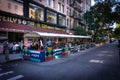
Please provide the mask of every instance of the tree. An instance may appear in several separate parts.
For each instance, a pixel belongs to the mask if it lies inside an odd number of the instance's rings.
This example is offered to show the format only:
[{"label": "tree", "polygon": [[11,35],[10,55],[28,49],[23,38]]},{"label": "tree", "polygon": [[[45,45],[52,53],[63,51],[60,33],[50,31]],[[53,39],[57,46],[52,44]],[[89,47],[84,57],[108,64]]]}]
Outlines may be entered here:
[{"label": "tree", "polygon": [[81,26],[79,26],[75,28],[75,33],[73,34],[78,35],[86,36],[87,34],[86,30]]},{"label": "tree", "polygon": [[94,32],[93,38],[94,36],[95,40],[97,37],[103,36],[107,34],[105,34],[103,35],[104,31],[105,32],[103,27],[107,25],[109,26],[114,24],[116,21],[116,23],[120,23],[120,2],[116,2],[116,0],[95,0],[96,4],[95,2],[95,5],[90,8],[90,11],[87,11],[84,15],[84,17],[86,21],[89,28],[89,30],[93,30]]},{"label": "tree", "polygon": [[119,39],[120,39],[120,24],[117,24],[117,25],[114,32],[114,36]]},{"label": "tree", "polygon": [[[120,21],[120,2],[119,2],[115,0],[95,0],[96,3],[95,6],[91,7],[92,12],[93,11],[96,11],[102,15],[101,17],[101,21],[102,20],[106,23],[112,25],[113,25],[114,21],[115,22],[119,23]],[[103,16],[103,17],[102,18],[102,16]]]}]

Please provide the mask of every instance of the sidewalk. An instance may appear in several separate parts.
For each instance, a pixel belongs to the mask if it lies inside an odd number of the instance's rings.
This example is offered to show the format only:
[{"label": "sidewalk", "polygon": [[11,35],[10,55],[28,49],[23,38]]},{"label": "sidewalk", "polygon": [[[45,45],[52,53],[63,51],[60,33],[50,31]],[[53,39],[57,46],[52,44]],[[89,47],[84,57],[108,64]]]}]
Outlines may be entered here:
[{"label": "sidewalk", "polygon": [[[8,61],[5,60],[5,55],[2,54],[2,55],[0,55],[0,63],[6,63],[6,62],[16,61],[16,60],[22,60],[22,55],[20,53],[16,53],[16,54],[9,54],[9,58],[11,59]],[[83,51],[81,51],[75,54],[71,54],[67,56],[74,56],[74,55],[80,55],[81,54],[81,55],[84,54],[84,52],[91,51],[93,49],[97,48],[97,47],[100,47],[100,46],[95,46],[96,47],[90,48],[90,49],[87,49]],[[56,61],[56,60],[54,60],[50,62],[48,61],[48,63],[50,63]],[[117,42],[114,42],[116,44]],[[101,45],[102,46],[102,45]]]},{"label": "sidewalk", "polygon": [[10,60],[8,61],[5,60],[5,55],[1,54],[3,55],[0,55],[0,63],[4,63],[13,61],[18,60],[22,60],[22,55],[19,53],[15,54],[9,54],[9,56]]},{"label": "sidewalk", "polygon": [[[20,53],[13,54],[13,53],[9,54],[9,58],[11,60],[7,61],[5,60],[5,55],[2,54],[2,55],[0,55],[0,63],[12,62],[12,61],[21,60],[23,59],[22,55]],[[81,51],[74,54],[71,54],[65,57],[74,56],[74,55],[78,55],[79,54],[79,55],[81,54],[81,55],[84,54],[84,52],[86,52],[86,51],[90,51],[91,49],[97,48],[99,46],[93,47],[93,48],[87,49],[83,51]],[[51,62],[56,62],[56,60],[48,61],[48,63],[51,63]],[[61,61],[62,59],[58,61]],[[79,53],[80,53],[80,54]],[[64,57],[63,57],[64,58]]]}]

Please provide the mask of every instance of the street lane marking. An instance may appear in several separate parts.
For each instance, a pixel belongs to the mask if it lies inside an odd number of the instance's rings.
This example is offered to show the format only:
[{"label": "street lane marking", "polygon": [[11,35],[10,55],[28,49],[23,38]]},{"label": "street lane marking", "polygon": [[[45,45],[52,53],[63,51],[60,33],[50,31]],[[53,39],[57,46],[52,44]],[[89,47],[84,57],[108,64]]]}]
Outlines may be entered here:
[{"label": "street lane marking", "polygon": [[89,60],[89,62],[98,63],[103,63],[103,60],[97,60],[91,59],[93,60]]},{"label": "street lane marking", "polygon": [[15,80],[25,77],[23,75],[19,75],[8,79],[6,80]]},{"label": "street lane marking", "polygon": [[7,75],[13,73],[13,71],[7,71],[9,72],[2,73],[1,72],[0,77],[4,75]]}]

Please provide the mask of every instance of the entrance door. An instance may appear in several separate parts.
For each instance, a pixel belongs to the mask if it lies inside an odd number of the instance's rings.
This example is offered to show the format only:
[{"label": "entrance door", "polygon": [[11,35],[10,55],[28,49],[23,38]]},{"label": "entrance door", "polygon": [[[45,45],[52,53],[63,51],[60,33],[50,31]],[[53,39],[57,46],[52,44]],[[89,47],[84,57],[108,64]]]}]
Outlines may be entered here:
[{"label": "entrance door", "polygon": [[9,42],[19,42],[24,39],[23,38],[24,33],[19,33],[13,32],[9,32],[8,35]]}]

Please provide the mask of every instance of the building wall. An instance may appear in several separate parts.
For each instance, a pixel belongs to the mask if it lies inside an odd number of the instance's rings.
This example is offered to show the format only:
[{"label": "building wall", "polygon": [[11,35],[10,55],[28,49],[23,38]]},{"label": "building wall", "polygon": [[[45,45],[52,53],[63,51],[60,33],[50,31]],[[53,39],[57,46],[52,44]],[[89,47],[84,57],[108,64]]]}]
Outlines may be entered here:
[{"label": "building wall", "polygon": [[0,10],[3,11],[8,12],[19,15],[23,15],[23,5],[20,3],[18,3],[14,1],[10,0],[0,0]]},{"label": "building wall", "polygon": [[[72,29],[77,26],[79,25],[78,22],[78,20],[72,17],[70,17],[69,13],[71,12],[67,13],[69,9],[70,12],[70,8],[73,12],[74,11],[78,14],[82,13],[80,12],[74,8],[72,7],[74,6],[70,6],[70,2],[69,3],[68,5],[67,0],[55,0],[53,1],[55,1],[55,7],[52,7],[52,2],[53,0],[47,0],[41,0],[41,2],[37,0],[33,0],[43,5],[45,5],[45,7],[48,7],[55,10],[56,11],[61,13],[65,15],[66,15],[66,21],[69,21],[67,22],[66,23],[67,29]],[[58,5],[59,3],[62,7],[63,4],[64,8],[64,12],[62,12],[61,8],[60,11]],[[81,4],[83,3],[80,3],[76,0],[74,1],[78,4],[76,5],[80,5],[78,6],[81,7],[83,6]],[[48,6],[46,2],[46,1],[50,1],[50,3]],[[74,0],[70,0],[68,1],[73,1]],[[62,2],[63,1],[65,2]],[[67,25],[67,23],[68,23],[68,24]]]},{"label": "building wall", "polygon": [[[75,5],[71,5],[71,2],[74,1],[74,0],[69,0],[70,2],[68,4],[67,2],[68,0],[33,0],[34,1],[38,3],[39,4],[44,5],[42,6],[47,7],[53,10],[66,16],[66,25],[68,32],[72,29],[73,29],[79,25],[81,24],[79,24],[80,18],[85,24],[85,22],[82,17],[84,17],[81,15],[87,11],[85,10],[89,10],[90,6],[90,2],[92,1],[88,0],[75,0],[75,1]],[[9,12],[15,14],[24,16],[23,15],[23,4],[16,2],[13,0],[0,0],[0,10],[2,11]],[[35,16],[30,13],[29,14],[29,18],[37,19],[35,17]],[[31,8],[29,8],[29,13],[32,9],[33,14],[35,11]],[[53,7],[52,2],[54,1],[55,3],[55,4]],[[64,11],[63,13],[62,6],[64,6]],[[58,4],[62,5],[60,7],[60,10],[58,5]],[[73,14],[71,17],[71,12],[73,12]],[[77,8],[73,7],[77,5]],[[82,11],[79,11],[80,9]],[[48,1],[48,3],[46,2]],[[41,18],[40,20],[42,20]],[[80,1],[82,2],[79,2]],[[78,9],[79,7],[79,10]]]}]

